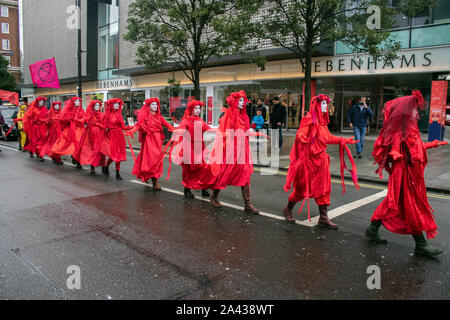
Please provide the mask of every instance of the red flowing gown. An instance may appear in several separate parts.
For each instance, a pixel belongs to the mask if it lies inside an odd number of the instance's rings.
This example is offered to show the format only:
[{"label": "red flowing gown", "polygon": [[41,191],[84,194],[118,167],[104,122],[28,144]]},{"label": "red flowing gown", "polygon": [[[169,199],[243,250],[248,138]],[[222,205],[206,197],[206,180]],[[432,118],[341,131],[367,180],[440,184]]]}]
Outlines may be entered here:
[{"label": "red flowing gown", "polygon": [[105,166],[105,157],[101,151],[105,138],[105,130],[103,124],[103,114],[99,111],[92,111],[90,119],[85,119],[87,126],[83,130],[82,134],[76,149],[73,155],[74,159],[82,165],[90,165],[94,167],[101,166]]},{"label": "red flowing gown", "polygon": [[132,170],[132,174],[136,176],[139,179],[145,182],[152,178],[159,179],[163,173],[163,161],[164,157],[163,152],[163,143],[164,137],[163,126],[173,130],[173,127],[158,113],[153,114],[149,114],[148,118],[143,122],[139,120],[131,131],[132,133],[139,130],[141,149]]},{"label": "red flowing gown", "polygon": [[317,134],[314,140],[309,143],[302,143],[299,138],[299,133],[303,134],[304,137],[308,137],[310,126],[301,127],[298,131],[295,142],[290,154],[290,165],[288,175],[294,175],[292,183],[294,189],[289,198],[289,202],[298,202],[306,198],[318,198],[331,195],[330,158],[326,151],[327,144],[340,144],[341,138],[334,136],[330,133],[326,124],[317,126]]},{"label": "red flowing gown", "polygon": [[[207,163],[208,151],[203,140],[203,133],[211,129],[200,117],[192,115],[191,116],[185,117],[176,130],[185,130],[189,137],[183,138],[182,146],[189,144],[186,149],[190,151],[190,158],[184,159],[183,154],[184,146],[180,151],[175,162],[180,163],[182,167],[182,183],[184,187],[191,189],[197,189],[197,190],[210,188],[216,178],[212,174],[210,165]],[[196,126],[198,126],[198,132],[201,133],[201,137],[196,137],[194,131]],[[197,149],[202,152],[196,153]]]},{"label": "red flowing gown", "polygon": [[[251,176],[253,172],[253,161],[249,143],[249,138],[248,133],[249,125],[246,120],[238,109],[235,107],[225,110],[229,113],[230,122],[234,123],[235,127],[232,127],[224,123],[222,127],[234,130],[235,134],[233,138],[233,144],[234,152],[227,152],[227,141],[226,132],[218,130],[215,145],[212,152],[212,159],[213,163],[211,165],[213,174],[217,177],[212,189],[225,189],[227,185],[236,186],[246,186],[250,184]],[[222,164],[218,163],[216,157],[220,157],[219,150],[221,148],[222,156]]]},{"label": "red flowing gown", "polygon": [[61,129],[61,135],[56,142],[52,149],[52,152],[59,155],[73,155],[80,140],[84,130],[84,122],[82,122],[84,118],[85,113],[82,107],[73,107],[73,109],[68,111],[61,115],[60,119]]},{"label": "red flowing gown", "polygon": [[41,149],[45,145],[47,137],[47,125],[46,120],[48,109],[44,106],[34,106],[24,115],[24,124],[25,132],[27,135],[27,142],[23,149],[33,153],[39,154]]},{"label": "red flowing gown", "polygon": [[47,114],[46,123],[48,127],[47,139],[40,151],[40,156],[43,157],[46,155],[50,156],[51,158],[55,158],[58,156],[52,152],[52,148],[61,134],[61,128],[59,120],[60,111],[56,111],[52,108]]},{"label": "red flowing gown", "polygon": [[[392,161],[392,165],[386,168],[389,174],[388,193],[386,197],[383,201],[376,209],[371,220],[381,220],[384,226],[391,232],[401,234],[411,234],[415,235],[420,234],[425,231],[428,238],[434,238],[437,234],[437,226],[434,219],[433,212],[427,198],[424,176],[424,171],[428,160],[427,153],[427,149],[431,147],[433,143],[423,143],[418,129],[414,127],[403,145],[398,142],[394,144],[393,149],[402,155],[402,159]],[[376,158],[383,153],[383,144],[382,139],[378,138],[374,146],[373,156]]]},{"label": "red flowing gown", "polygon": [[105,128],[108,129],[105,140],[108,147],[107,155],[116,163],[125,161],[127,160],[126,151],[126,143],[123,131],[125,127],[124,121],[120,111],[113,111],[112,112],[105,114],[104,121]]}]

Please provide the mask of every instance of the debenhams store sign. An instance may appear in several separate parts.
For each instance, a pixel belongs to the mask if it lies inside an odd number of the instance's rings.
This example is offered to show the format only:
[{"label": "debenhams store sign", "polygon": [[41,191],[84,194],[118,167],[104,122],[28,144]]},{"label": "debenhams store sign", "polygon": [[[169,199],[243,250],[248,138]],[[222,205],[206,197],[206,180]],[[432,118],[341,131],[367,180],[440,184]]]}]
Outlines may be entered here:
[{"label": "debenhams store sign", "polygon": [[129,89],[133,86],[134,82],[132,78],[128,77],[123,77],[115,79],[111,79],[100,81],[97,82],[96,86],[98,90],[125,90]]},{"label": "debenhams store sign", "polygon": [[422,72],[445,71],[450,70],[450,46],[445,47],[408,50],[402,50],[397,53],[398,58],[390,61],[376,61],[371,57],[364,55],[358,56],[353,54],[347,55],[341,55],[330,57],[313,58],[312,65],[312,77],[353,75],[362,74],[366,75],[371,74],[381,74],[411,72]]}]

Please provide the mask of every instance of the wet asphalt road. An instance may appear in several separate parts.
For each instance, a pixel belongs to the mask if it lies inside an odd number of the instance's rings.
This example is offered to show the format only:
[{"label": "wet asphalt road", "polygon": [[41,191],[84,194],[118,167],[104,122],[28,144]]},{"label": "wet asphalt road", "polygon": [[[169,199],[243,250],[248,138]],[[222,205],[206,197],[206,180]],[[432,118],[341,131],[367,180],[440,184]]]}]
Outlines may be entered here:
[{"label": "wet asphalt road", "polygon": [[[432,260],[413,255],[414,243],[411,237],[392,234],[382,228],[382,236],[389,240],[389,245],[370,245],[363,236],[372,214],[382,198],[369,203],[370,197],[383,191],[383,186],[365,183],[358,192],[347,182],[347,194],[342,196],[340,182],[334,181],[330,212],[340,212],[344,205],[360,200],[353,209],[333,219],[340,226],[339,230],[325,230],[300,224],[290,225],[278,219],[289,195],[282,190],[285,174],[263,176],[257,170],[252,177],[253,203],[267,216],[253,216],[233,207],[243,205],[239,187],[230,187],[220,194],[220,200],[232,206],[214,210],[207,201],[195,200],[187,201],[178,193],[182,191],[179,166],[173,165],[171,181],[161,180],[162,187],[170,190],[153,192],[151,186],[137,183],[131,173],[132,158],[122,165],[123,181],[115,181],[112,164],[110,178],[100,175],[90,176],[88,168],[79,170],[70,165],[57,166],[48,161],[41,163],[16,150],[16,142],[0,142],[0,167],[0,299],[450,299],[450,195],[429,194],[429,200],[434,209],[440,234],[429,242],[445,251],[439,258]],[[380,266],[381,273],[381,290],[368,290],[366,269],[372,265]],[[81,289],[69,290],[66,284],[68,277],[67,268],[74,265],[81,269]],[[295,217],[300,221],[308,219],[305,210]],[[317,216],[317,206],[311,202],[311,215]]]}]

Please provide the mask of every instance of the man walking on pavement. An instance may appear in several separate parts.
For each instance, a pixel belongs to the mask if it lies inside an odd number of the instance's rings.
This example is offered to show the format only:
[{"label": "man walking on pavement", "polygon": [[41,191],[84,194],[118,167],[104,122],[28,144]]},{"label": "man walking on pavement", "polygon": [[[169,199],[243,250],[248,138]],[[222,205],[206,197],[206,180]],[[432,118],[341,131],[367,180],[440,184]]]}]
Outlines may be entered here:
[{"label": "man walking on pavement", "polygon": [[282,129],[282,125],[285,121],[286,111],[285,107],[280,103],[280,98],[276,96],[277,97],[274,97],[272,101],[274,105],[273,113],[272,118],[272,128],[274,129],[278,129],[279,133],[279,149],[282,149],[283,142]]},{"label": "man walking on pavement", "polygon": [[366,97],[361,97],[357,104],[351,108],[348,114],[347,119],[349,123],[351,128],[353,128],[355,136],[355,140],[360,140],[356,145],[357,155],[353,157],[360,159],[362,158],[362,153],[364,145],[364,140],[367,129],[368,123],[368,118],[373,117],[373,113],[369,106],[366,103]]}]

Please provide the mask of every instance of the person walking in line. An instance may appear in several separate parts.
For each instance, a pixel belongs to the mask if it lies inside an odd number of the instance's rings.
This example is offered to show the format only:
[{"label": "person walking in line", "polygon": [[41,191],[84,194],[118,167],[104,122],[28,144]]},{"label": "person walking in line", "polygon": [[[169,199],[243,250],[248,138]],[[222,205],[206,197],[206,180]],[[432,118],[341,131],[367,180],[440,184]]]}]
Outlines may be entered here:
[{"label": "person walking in line", "polygon": [[272,99],[274,105],[272,123],[272,128],[278,130],[279,138],[279,146],[278,144],[279,149],[281,149],[283,145],[282,127],[285,120],[286,115],[286,111],[285,107],[281,104],[280,99],[280,98],[276,96],[273,100]]},{"label": "person walking in line", "polygon": [[356,140],[359,140],[359,143],[356,144],[357,155],[353,157],[360,159],[362,158],[362,153],[364,145],[364,140],[367,129],[368,123],[368,119],[374,115],[371,109],[366,103],[366,97],[361,97],[357,104],[351,108],[348,114],[347,119],[349,123],[351,128],[353,128]]}]

